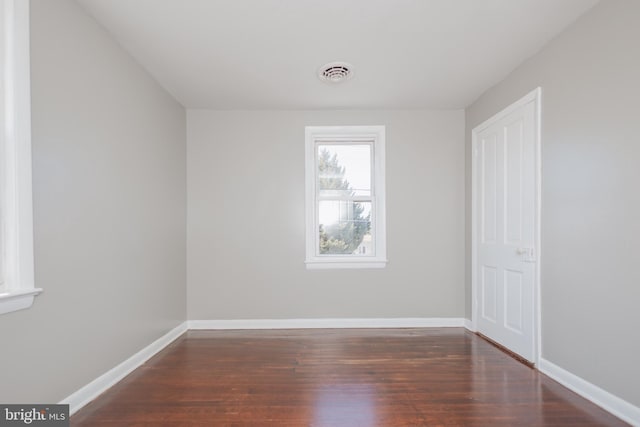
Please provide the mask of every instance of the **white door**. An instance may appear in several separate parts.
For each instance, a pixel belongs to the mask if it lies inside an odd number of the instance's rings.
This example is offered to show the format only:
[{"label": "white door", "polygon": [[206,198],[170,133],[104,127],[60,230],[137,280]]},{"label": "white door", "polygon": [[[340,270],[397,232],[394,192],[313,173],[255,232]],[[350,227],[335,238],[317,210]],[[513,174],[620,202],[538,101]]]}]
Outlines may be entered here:
[{"label": "white door", "polygon": [[539,89],[473,130],[473,261],[474,320],[477,331],[533,363],[537,349],[537,318],[536,320],[538,244],[538,165]]}]

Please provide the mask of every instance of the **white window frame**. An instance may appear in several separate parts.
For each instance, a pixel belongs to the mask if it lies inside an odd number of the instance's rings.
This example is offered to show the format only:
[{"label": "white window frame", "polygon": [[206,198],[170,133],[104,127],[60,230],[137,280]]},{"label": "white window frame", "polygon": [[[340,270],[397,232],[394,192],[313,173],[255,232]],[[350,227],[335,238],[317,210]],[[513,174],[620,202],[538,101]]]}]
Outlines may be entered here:
[{"label": "white window frame", "polygon": [[31,159],[30,88],[29,35],[29,0],[0,0],[0,91],[0,231],[0,314],[6,313],[31,307],[35,296],[43,290],[35,288],[34,275],[32,188]]},{"label": "white window frame", "polygon": [[[305,261],[307,269],[383,268],[386,266],[386,219],[385,196],[385,126],[306,126],[305,131],[305,173],[306,195],[306,257]],[[319,245],[319,230],[318,207],[319,197],[316,185],[317,161],[317,145],[329,143],[336,144],[361,144],[364,142],[372,145],[372,172],[373,176],[371,201],[372,233],[375,252],[373,256],[368,255],[362,256],[357,254],[337,255],[320,255],[316,252]]]}]

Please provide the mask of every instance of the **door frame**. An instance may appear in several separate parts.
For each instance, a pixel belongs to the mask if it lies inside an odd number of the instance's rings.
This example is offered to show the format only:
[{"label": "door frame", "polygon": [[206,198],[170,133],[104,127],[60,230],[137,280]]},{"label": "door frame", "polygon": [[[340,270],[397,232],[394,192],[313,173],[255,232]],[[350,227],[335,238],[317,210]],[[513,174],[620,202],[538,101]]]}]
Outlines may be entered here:
[{"label": "door frame", "polygon": [[472,330],[477,333],[478,301],[479,292],[478,290],[477,261],[478,243],[477,239],[478,225],[478,216],[476,205],[478,194],[478,184],[476,175],[478,170],[478,135],[486,128],[510,114],[519,108],[534,101],[535,118],[534,135],[534,174],[535,191],[534,204],[534,248],[536,259],[533,282],[534,290],[533,312],[534,318],[533,322],[534,358],[533,363],[537,366],[541,358],[542,350],[540,279],[541,253],[541,169],[541,108],[542,90],[540,86],[526,95],[479,125],[473,128],[472,135],[471,155],[472,159],[471,236],[471,250],[472,320]]}]

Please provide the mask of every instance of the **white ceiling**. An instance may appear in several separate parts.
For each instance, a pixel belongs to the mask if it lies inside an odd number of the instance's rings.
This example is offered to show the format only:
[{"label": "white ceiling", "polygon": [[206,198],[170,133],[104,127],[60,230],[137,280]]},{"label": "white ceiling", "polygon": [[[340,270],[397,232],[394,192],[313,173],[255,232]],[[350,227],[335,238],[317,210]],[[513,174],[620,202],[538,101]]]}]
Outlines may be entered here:
[{"label": "white ceiling", "polygon": [[[467,106],[595,4],[598,0],[343,0],[331,1],[309,0],[77,0],[186,108],[242,109],[413,108],[457,109]],[[321,82],[316,75],[318,68],[329,61],[347,61],[355,67],[354,78],[336,86]]]}]

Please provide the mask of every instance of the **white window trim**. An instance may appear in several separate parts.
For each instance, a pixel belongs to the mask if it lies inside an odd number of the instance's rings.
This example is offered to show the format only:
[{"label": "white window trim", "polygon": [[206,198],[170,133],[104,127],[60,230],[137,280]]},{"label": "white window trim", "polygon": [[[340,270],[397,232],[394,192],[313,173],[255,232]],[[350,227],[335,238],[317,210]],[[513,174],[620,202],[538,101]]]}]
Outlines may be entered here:
[{"label": "white window trim", "polygon": [[[306,257],[305,261],[307,269],[342,269],[365,268],[384,268],[387,262],[386,255],[385,161],[385,126],[307,126],[305,130],[305,173],[306,195]],[[372,227],[374,231],[375,256],[344,255],[317,255],[316,250],[318,243],[318,227],[315,173],[316,173],[316,143],[330,140],[335,142],[344,141],[372,141],[374,187]]]},{"label": "white window trim", "polygon": [[2,23],[0,35],[0,66],[2,82],[0,150],[3,150],[0,158],[4,160],[0,168],[1,256],[0,314],[27,308],[31,306],[35,296],[43,290],[35,287],[34,273],[32,192],[31,149],[29,27],[29,0],[0,0],[0,19]]}]

